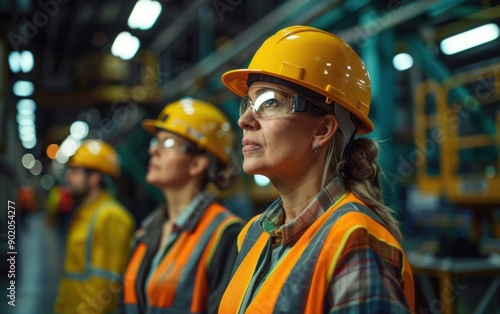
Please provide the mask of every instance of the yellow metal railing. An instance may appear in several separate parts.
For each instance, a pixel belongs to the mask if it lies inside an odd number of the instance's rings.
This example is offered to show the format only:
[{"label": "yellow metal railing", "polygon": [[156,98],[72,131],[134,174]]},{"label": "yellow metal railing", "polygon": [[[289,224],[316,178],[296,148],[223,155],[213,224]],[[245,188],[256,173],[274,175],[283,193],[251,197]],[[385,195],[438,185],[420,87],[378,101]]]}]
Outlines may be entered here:
[{"label": "yellow metal railing", "polygon": [[[439,148],[439,160],[438,173],[433,175],[429,174],[429,153],[425,151],[419,157],[417,168],[417,183],[423,192],[442,194],[453,203],[466,204],[500,204],[500,89],[500,64],[462,73],[454,76],[442,83],[431,80],[424,82],[417,87],[415,94],[416,111],[415,116],[415,131],[416,143],[431,143]],[[488,167],[487,171],[478,171],[474,173],[460,173],[460,153],[466,150],[485,148],[496,151],[496,161]],[[466,134],[460,134],[461,127],[465,119],[477,116],[478,111],[484,113],[485,106],[498,106],[495,116],[485,116],[485,121],[490,118],[495,132],[482,133],[478,131]],[[449,103],[453,93],[460,89],[466,90],[468,86],[476,86],[472,90],[468,89],[468,95],[457,102]],[[436,109],[432,114],[425,111],[429,104],[428,97],[434,97]],[[482,84],[487,81],[491,84]]]}]

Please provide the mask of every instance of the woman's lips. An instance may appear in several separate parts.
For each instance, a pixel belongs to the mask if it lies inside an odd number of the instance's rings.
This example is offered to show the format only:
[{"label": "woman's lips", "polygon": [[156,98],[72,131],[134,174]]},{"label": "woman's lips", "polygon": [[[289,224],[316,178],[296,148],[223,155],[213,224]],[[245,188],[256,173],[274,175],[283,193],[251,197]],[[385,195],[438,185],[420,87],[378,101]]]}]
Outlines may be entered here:
[{"label": "woman's lips", "polygon": [[255,150],[262,148],[262,145],[252,140],[246,139],[245,138],[242,142],[243,147],[242,148],[242,152],[250,151]]}]

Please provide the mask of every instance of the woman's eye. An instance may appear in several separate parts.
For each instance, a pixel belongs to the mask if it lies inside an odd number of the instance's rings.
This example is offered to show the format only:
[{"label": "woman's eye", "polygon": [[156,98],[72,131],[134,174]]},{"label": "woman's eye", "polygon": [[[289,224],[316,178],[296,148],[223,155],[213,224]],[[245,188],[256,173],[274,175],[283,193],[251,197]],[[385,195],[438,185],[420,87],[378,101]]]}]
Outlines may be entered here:
[{"label": "woman's eye", "polygon": [[280,103],[279,104],[278,100],[274,99],[268,99],[270,100],[266,100],[262,105],[262,107],[266,108],[273,107],[278,107]]}]

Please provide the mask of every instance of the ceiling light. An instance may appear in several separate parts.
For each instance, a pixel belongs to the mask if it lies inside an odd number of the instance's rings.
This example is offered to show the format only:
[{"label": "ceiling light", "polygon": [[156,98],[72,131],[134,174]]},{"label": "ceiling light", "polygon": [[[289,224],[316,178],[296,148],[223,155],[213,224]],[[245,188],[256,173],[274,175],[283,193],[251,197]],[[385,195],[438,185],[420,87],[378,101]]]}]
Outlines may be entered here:
[{"label": "ceiling light", "polygon": [[61,151],[64,155],[68,156],[72,156],[77,150],[80,146],[81,145],[81,141],[75,139],[70,136],[71,137],[68,137],[61,143],[60,148],[57,152]]},{"label": "ceiling light", "polygon": [[74,121],[70,127],[70,133],[73,138],[77,139],[81,139],[85,138],[88,134],[89,130],[88,124],[86,122],[80,121]]},{"label": "ceiling light", "polygon": [[33,54],[29,51],[25,51],[22,51],[20,55],[21,63],[21,69],[24,73],[28,73],[29,72],[33,69],[34,65],[34,59]]},{"label": "ceiling light", "polygon": [[128,26],[133,29],[137,29],[146,30],[152,27],[162,10],[162,6],[159,2],[150,0],[139,0],[135,5],[129,17],[128,22]]},{"label": "ceiling light", "polygon": [[35,137],[34,139],[27,141],[22,141],[22,146],[26,149],[31,149],[35,147],[37,143],[37,141]]},{"label": "ceiling light", "polygon": [[36,109],[36,103],[31,99],[20,99],[17,104],[17,108],[18,112],[25,112],[25,113],[29,112],[33,113]]},{"label": "ceiling light", "polygon": [[35,159],[33,155],[29,153],[28,153],[24,155],[23,156],[21,159],[22,164],[26,169],[30,169],[34,165]]},{"label": "ceiling light", "polygon": [[36,133],[35,127],[31,125],[32,126],[25,125],[27,126],[19,126],[18,129],[20,135],[24,135],[29,134],[35,135]]},{"label": "ceiling light", "polygon": [[14,83],[13,87],[13,91],[16,96],[21,97],[27,97],[32,95],[34,91],[34,85],[32,82],[28,81],[18,81]]},{"label": "ceiling light", "polygon": [[454,54],[477,46],[494,40],[499,37],[500,31],[498,25],[493,23],[484,25],[450,37],[445,39],[440,43],[440,47],[443,52],[448,55]]},{"label": "ceiling light", "polygon": [[9,65],[11,72],[16,73],[18,73],[21,69],[21,56],[19,52],[17,51],[13,51],[11,52],[10,52],[8,57]]},{"label": "ceiling light", "polygon": [[121,58],[127,60],[131,59],[136,53],[140,45],[140,42],[138,38],[132,35],[128,32],[121,32],[116,38],[112,46],[111,50],[112,54]]},{"label": "ceiling light", "polygon": [[33,166],[30,170],[31,173],[36,176],[40,174],[42,172],[43,168],[43,167],[40,161],[39,160],[35,160],[35,162]]},{"label": "ceiling light", "polygon": [[411,55],[407,53],[401,53],[396,55],[393,59],[393,65],[397,70],[402,71],[406,70],[412,67],[414,63],[413,59]]}]

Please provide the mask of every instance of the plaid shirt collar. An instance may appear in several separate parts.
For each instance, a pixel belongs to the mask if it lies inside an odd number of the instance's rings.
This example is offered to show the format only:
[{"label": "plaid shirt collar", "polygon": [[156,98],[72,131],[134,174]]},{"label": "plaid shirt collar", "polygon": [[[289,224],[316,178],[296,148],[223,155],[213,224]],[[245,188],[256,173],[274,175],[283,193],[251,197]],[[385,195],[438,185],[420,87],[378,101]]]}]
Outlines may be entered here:
[{"label": "plaid shirt collar", "polygon": [[345,189],[339,178],[335,178],[321,190],[302,213],[291,222],[287,224],[282,224],[285,220],[285,212],[283,207],[281,198],[276,199],[265,212],[260,217],[259,222],[261,229],[272,236],[281,239],[281,244],[286,245],[294,243],[312,223],[313,223],[326,211],[334,204],[339,202],[347,196]]}]

